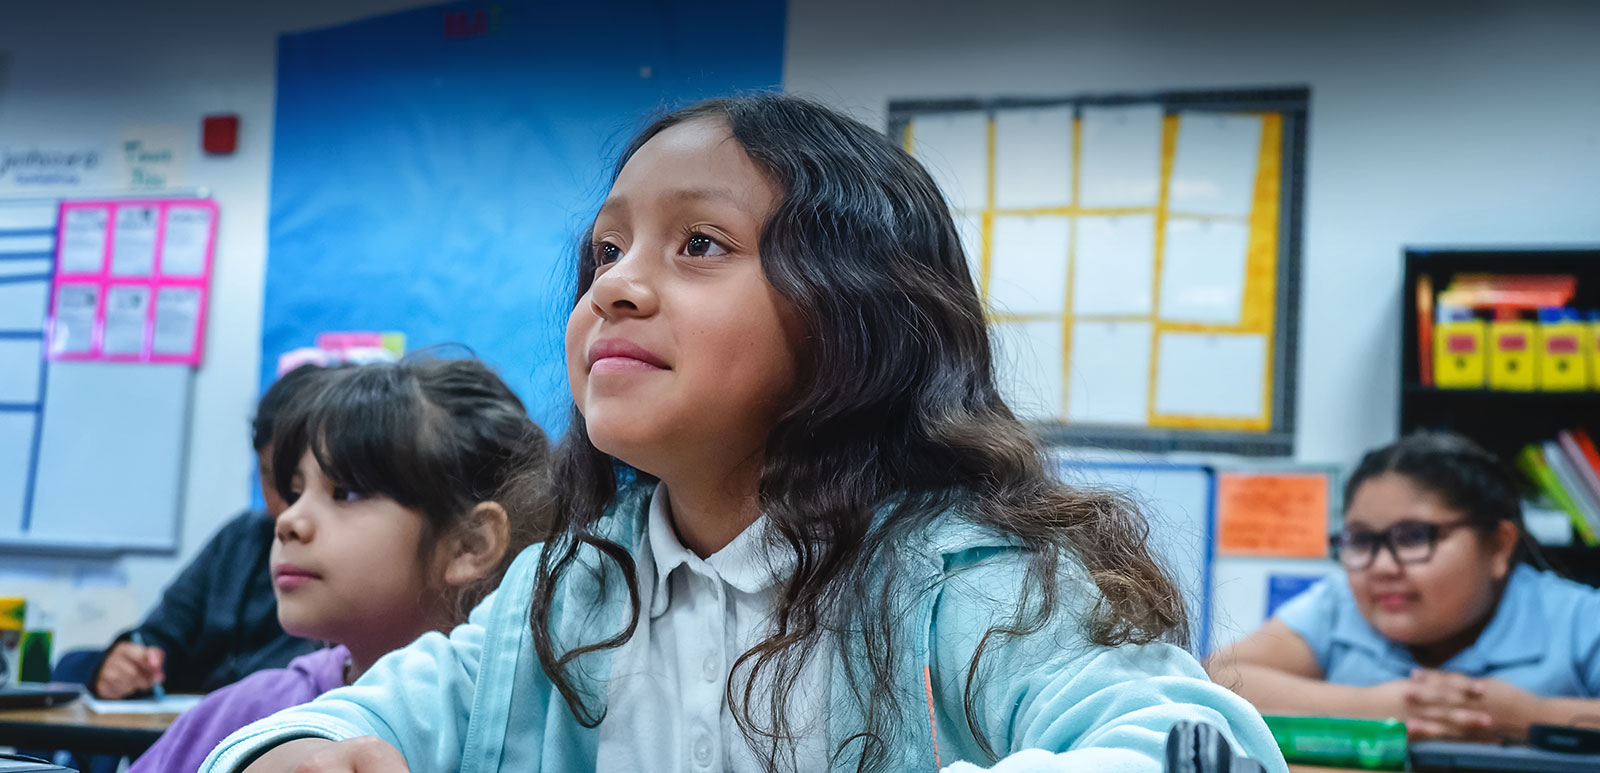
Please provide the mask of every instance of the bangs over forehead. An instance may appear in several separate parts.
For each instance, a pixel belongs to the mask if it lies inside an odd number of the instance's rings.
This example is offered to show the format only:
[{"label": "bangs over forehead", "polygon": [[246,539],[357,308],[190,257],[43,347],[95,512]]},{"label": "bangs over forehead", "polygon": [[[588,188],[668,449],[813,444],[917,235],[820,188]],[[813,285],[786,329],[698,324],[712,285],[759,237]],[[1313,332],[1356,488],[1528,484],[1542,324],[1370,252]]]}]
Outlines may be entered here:
[{"label": "bangs over forehead", "polygon": [[438,479],[425,473],[439,471],[441,460],[424,444],[424,424],[429,413],[419,387],[393,367],[369,366],[334,369],[318,375],[319,381],[302,400],[281,414],[274,430],[274,485],[280,494],[288,498],[302,457],[309,450],[328,479],[364,493],[384,495],[409,508],[418,508],[425,502],[428,481]]},{"label": "bangs over forehead", "polygon": [[540,468],[544,462],[545,437],[528,416],[522,402],[490,368],[476,359],[409,359],[402,362],[337,368],[321,373],[299,402],[280,415],[275,427],[273,484],[286,499],[293,501],[292,485],[301,459],[308,450],[324,474],[335,483],[363,494],[386,496],[402,506],[422,513],[433,526],[446,526],[481,502],[493,500],[519,465]]},{"label": "bangs over forehead", "polygon": [[403,362],[334,368],[318,374],[299,401],[281,414],[275,424],[274,485],[285,498],[293,502],[292,484],[301,459],[308,450],[329,480],[360,493],[386,496],[404,507],[421,512],[433,526],[445,526],[480,502],[492,500],[519,465],[543,467],[545,436],[530,419],[522,402],[488,366],[475,359],[408,359]]}]

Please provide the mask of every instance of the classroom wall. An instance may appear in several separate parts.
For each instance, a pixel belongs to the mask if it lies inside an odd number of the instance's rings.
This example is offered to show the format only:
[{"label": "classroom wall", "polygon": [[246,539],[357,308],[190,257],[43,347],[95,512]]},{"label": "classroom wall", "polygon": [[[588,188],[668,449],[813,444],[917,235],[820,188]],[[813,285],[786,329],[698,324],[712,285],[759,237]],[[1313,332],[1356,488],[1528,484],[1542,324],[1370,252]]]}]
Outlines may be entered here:
[{"label": "classroom wall", "polygon": [[1482,244],[1553,245],[1600,242],[1600,58],[1600,4],[1589,2],[1244,2],[1062,2],[1054,0],[875,0],[796,0],[790,4],[785,86],[852,109],[859,118],[881,125],[889,99],[1010,95],[1048,95],[1308,84],[1311,94],[1305,224],[1296,456],[1304,461],[1350,464],[1362,449],[1389,439],[1397,424],[1401,249],[1403,245]]},{"label": "classroom wall", "polygon": [[[1600,5],[1583,2],[1489,3],[1262,2],[1128,4],[1002,0],[984,2],[791,0],[784,82],[880,124],[890,98],[1074,93],[1305,84],[1311,88],[1297,457],[1307,461],[1348,463],[1361,449],[1386,439],[1395,424],[1401,245],[1446,243],[1553,244],[1600,241],[1600,90],[1595,81],[1600,69]],[[189,156],[185,183],[208,188],[223,208],[206,363],[196,379],[179,554],[103,561],[0,556],[0,577],[30,573],[51,588],[125,585],[125,601],[107,613],[134,620],[219,523],[248,504],[251,461],[246,420],[256,398],[277,34],[422,4],[408,0],[288,0],[270,3],[163,2],[148,8],[73,0],[6,3],[0,11],[0,55],[11,59],[0,89],[0,148],[135,123],[197,125],[201,113],[225,109],[242,115],[241,151],[226,160]]]},{"label": "classroom wall", "polygon": [[[422,3],[415,0],[275,0],[271,3],[164,0],[159,3],[108,3],[77,0],[7,2],[0,9],[0,56],[9,57],[9,71],[0,84],[0,149],[102,144],[123,126],[171,125],[193,133],[194,145],[179,185],[208,189],[221,208],[205,362],[195,377],[178,553],[171,556],[140,556],[109,560],[0,554],[0,588],[16,588],[48,601],[73,623],[57,627],[62,648],[98,639],[140,617],[168,582],[221,523],[248,505],[254,465],[247,422],[256,401],[277,37],[282,32],[333,24]],[[206,158],[197,151],[201,115],[224,110],[240,114],[239,151],[230,157]]]},{"label": "classroom wall", "polygon": [[[1042,95],[1299,85],[1310,86],[1297,412],[1296,460],[1348,467],[1363,449],[1391,439],[1398,417],[1400,283],[1403,246],[1460,244],[1557,245],[1600,241],[1600,46],[1600,4],[1580,2],[1310,2],[1116,3],[992,0],[985,2],[798,0],[791,3],[785,62],[785,87],[848,108],[865,121],[881,125],[890,99]],[[1213,564],[1212,646],[1224,646],[1262,621],[1273,576],[1318,576],[1334,569],[1329,561],[1222,557]]]}]

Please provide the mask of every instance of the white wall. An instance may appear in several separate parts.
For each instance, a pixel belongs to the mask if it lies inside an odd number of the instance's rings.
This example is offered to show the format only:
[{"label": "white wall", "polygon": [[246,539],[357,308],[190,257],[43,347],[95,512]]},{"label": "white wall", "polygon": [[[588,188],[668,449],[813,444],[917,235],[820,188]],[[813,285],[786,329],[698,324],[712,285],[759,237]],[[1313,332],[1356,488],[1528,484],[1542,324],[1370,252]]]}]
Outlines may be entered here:
[{"label": "white wall", "polygon": [[784,71],[786,88],[843,106],[878,126],[894,98],[1037,95],[1294,85],[1311,88],[1296,456],[1305,461],[1350,464],[1362,449],[1389,439],[1397,428],[1401,249],[1405,245],[1600,243],[1600,4],[1589,2],[1209,2],[1066,2],[1060,1],[792,0]]},{"label": "white wall", "polygon": [[[132,600],[106,610],[98,598],[89,606],[106,614],[100,625],[84,631],[61,630],[64,646],[136,620],[220,523],[247,506],[254,465],[247,428],[256,400],[278,35],[426,3],[415,0],[275,0],[271,2],[220,2],[201,0],[125,3],[50,0],[38,2],[9,2],[0,7],[0,54],[10,55],[9,75],[0,87],[0,148],[107,144],[122,126],[171,125],[192,133],[193,143],[181,185],[209,189],[221,209],[205,361],[195,379],[179,551],[172,557],[128,557],[114,563],[48,560],[0,554],[0,591],[29,578],[49,588],[32,593],[58,600],[61,615],[75,616],[73,584],[114,585],[126,581]],[[209,159],[198,152],[201,115],[220,111],[236,112],[242,120],[237,154]]]},{"label": "white wall", "polygon": [[[1407,245],[1554,245],[1600,241],[1600,3],[1449,2],[1157,2],[850,0],[794,0],[790,7],[785,69],[785,88],[819,97],[881,127],[889,100],[901,98],[980,97],[1302,85],[1310,87],[1296,456],[1299,461],[1350,465],[1362,450],[1390,439],[1397,428],[1401,251]],[[1214,564],[1213,646],[1223,646],[1261,622],[1269,573],[1322,574],[1332,562],[1223,557]]]},{"label": "white wall", "polygon": [[[1298,457],[1308,461],[1343,463],[1394,431],[1401,245],[1442,243],[1557,244],[1600,241],[1600,5],[1588,2],[1496,3],[1186,3],[986,2],[791,0],[785,83],[792,90],[817,95],[879,125],[890,98],[1015,95],[1306,84],[1312,91],[1306,221]],[[242,119],[239,153],[219,160],[190,155],[184,184],[209,188],[223,208],[206,363],[197,376],[179,555],[168,558],[125,558],[109,566],[35,561],[57,586],[88,574],[114,585],[124,575],[136,603],[118,611],[133,621],[221,521],[246,505],[251,461],[246,420],[256,399],[277,34],[420,4],[417,0],[283,0],[267,3],[186,0],[141,4],[42,0],[0,4],[0,53],[12,57],[8,82],[0,87],[0,147],[104,137],[129,124],[168,124],[197,129],[202,113],[236,111]],[[15,567],[25,562],[0,554],[0,564]]]}]

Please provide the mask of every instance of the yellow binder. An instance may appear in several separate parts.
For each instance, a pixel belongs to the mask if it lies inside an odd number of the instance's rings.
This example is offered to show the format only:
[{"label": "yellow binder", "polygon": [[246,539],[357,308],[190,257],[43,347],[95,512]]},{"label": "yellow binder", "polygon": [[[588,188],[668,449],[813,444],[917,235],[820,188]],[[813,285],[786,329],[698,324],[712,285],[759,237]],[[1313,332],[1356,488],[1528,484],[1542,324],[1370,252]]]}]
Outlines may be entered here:
[{"label": "yellow binder", "polygon": [[1588,352],[1590,367],[1590,383],[1592,389],[1600,390],[1600,311],[1590,311],[1590,332]]},{"label": "yellow binder", "polygon": [[1587,389],[1589,384],[1589,364],[1586,357],[1589,327],[1561,309],[1542,309],[1538,331],[1539,384],[1543,391],[1574,391]]},{"label": "yellow binder", "polygon": [[1531,391],[1537,389],[1537,377],[1535,347],[1535,325],[1530,320],[1514,319],[1494,320],[1488,325],[1489,351],[1488,381],[1491,389],[1510,391]]},{"label": "yellow binder", "polygon": [[1486,360],[1485,351],[1486,323],[1481,319],[1465,318],[1438,324],[1435,329],[1435,360],[1434,377],[1436,386],[1445,389],[1465,389],[1482,388],[1485,381]]}]

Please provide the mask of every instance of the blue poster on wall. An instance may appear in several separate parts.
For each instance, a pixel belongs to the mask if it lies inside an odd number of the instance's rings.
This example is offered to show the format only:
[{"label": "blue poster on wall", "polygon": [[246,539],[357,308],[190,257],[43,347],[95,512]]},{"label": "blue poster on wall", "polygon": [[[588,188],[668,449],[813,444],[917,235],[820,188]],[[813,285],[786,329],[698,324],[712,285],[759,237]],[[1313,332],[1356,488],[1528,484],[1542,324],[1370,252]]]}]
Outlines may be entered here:
[{"label": "blue poster on wall", "polygon": [[1323,575],[1273,574],[1268,575],[1268,583],[1265,616],[1270,618],[1277,609],[1323,579]]},{"label": "blue poster on wall", "polygon": [[491,5],[451,4],[411,10],[327,29],[284,35],[280,44],[263,336],[263,386],[272,380],[279,354],[312,344],[318,333],[333,331],[400,331],[411,348],[462,343],[498,369],[552,436],[564,430],[569,404],[560,337],[573,295],[572,245],[604,195],[609,170],[624,142],[654,114],[706,97],[777,87],[781,81],[785,10],[782,0],[602,0],[580,3],[510,2]]}]

